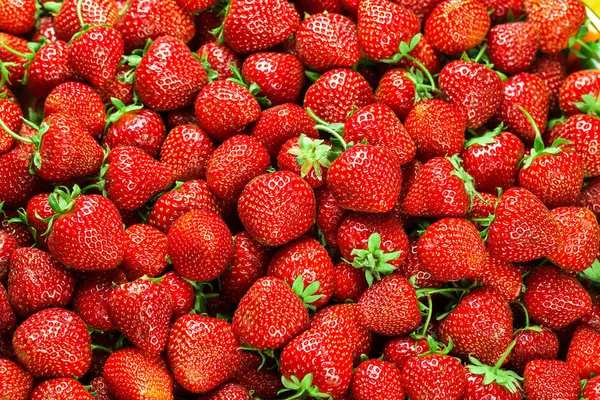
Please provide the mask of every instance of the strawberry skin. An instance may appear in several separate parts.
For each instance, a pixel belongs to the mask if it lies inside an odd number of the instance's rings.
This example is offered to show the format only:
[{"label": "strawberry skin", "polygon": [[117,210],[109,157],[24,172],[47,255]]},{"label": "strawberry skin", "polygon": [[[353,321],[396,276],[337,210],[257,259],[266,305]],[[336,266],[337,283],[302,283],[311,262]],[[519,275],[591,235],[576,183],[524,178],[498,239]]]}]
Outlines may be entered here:
[{"label": "strawberry skin", "polygon": [[584,326],[580,326],[576,328],[570,343],[567,354],[566,361],[577,373],[581,379],[588,379],[593,376],[597,375],[600,371],[600,334],[595,329]]},{"label": "strawberry skin", "polygon": [[486,398],[508,400],[521,400],[523,397],[522,389],[518,388],[513,394],[507,387],[500,385],[495,381],[489,384],[484,384],[485,375],[481,374],[474,374],[469,371],[466,374],[467,381],[466,390],[461,400],[477,400]]},{"label": "strawberry skin", "polygon": [[251,400],[250,392],[246,387],[233,383],[227,383],[214,390],[202,397],[203,400]]},{"label": "strawberry skin", "polygon": [[530,71],[532,73],[539,77],[545,84],[550,94],[550,110],[555,111],[558,109],[558,104],[560,89],[566,77],[566,57],[560,53],[554,54],[541,54],[534,62]]},{"label": "strawberry skin", "polygon": [[215,146],[210,137],[200,128],[196,126],[186,124],[175,127],[171,130],[164,141],[160,150],[160,160],[163,164],[170,165],[173,170],[176,181],[186,181],[198,179],[205,179],[207,161],[214,150]]},{"label": "strawberry skin", "polygon": [[36,2],[33,0],[20,0],[16,1],[4,0],[0,3],[0,7],[4,11],[0,19],[0,31],[18,35],[24,34],[32,30],[36,22]]},{"label": "strawberry skin", "polygon": [[4,335],[9,333],[14,330],[16,323],[16,316],[14,311],[9,301],[8,295],[6,290],[4,286],[0,285],[0,335]]},{"label": "strawberry skin", "polygon": [[242,361],[239,368],[236,372],[232,382],[239,384],[254,391],[254,395],[261,398],[270,399],[275,399],[279,390],[282,388],[281,377],[280,373],[274,369],[262,368],[263,364],[261,359],[256,353],[250,352],[242,352],[241,357]]},{"label": "strawberry skin", "polygon": [[405,278],[409,279],[415,277],[414,284],[416,287],[423,288],[439,288],[443,286],[443,282],[436,280],[424,266],[418,257],[418,248],[419,238],[412,236],[408,236],[408,253],[403,263],[399,266],[399,271]]},{"label": "strawberry skin", "polygon": [[167,237],[164,233],[149,225],[143,224],[136,224],[128,227],[125,231],[124,249],[124,257],[121,266],[129,280],[134,280],[146,275],[150,277],[157,277],[162,273],[168,264],[167,259]]},{"label": "strawberry skin", "polygon": [[0,376],[3,376],[0,380],[0,395],[4,398],[18,400],[24,400],[29,399],[34,386],[34,379],[31,375],[16,364],[7,359],[1,358],[0,361]]},{"label": "strawberry skin", "polygon": [[414,357],[429,351],[429,345],[426,338],[415,339],[410,336],[404,336],[402,337],[392,338],[385,343],[383,350],[383,356],[385,361],[389,361],[395,365],[401,370],[408,360]]},{"label": "strawberry skin", "polygon": [[33,391],[30,398],[32,400],[51,400],[55,399],[72,400],[93,400],[94,398],[81,383],[71,378],[58,378],[45,381],[39,384]]},{"label": "strawberry skin", "polygon": [[402,369],[402,381],[404,392],[411,400],[427,400],[434,399],[459,400],[466,389],[466,378],[465,369],[458,359],[445,355],[433,354],[422,356],[416,356],[409,359],[404,365]]},{"label": "strawberry skin", "polygon": [[0,229],[0,281],[5,282],[5,278],[7,277],[10,263],[11,257],[13,253],[19,246],[16,239],[8,233]]},{"label": "strawberry skin", "polygon": [[[117,19],[118,10],[114,0],[84,0],[80,3],[82,19],[84,23],[92,27],[105,25],[113,27]],[[78,18],[77,11],[79,0],[67,0],[62,3],[59,11],[54,18],[54,25],[57,37],[61,40],[68,42],[81,28],[81,24]]]},{"label": "strawberry skin", "polygon": [[568,400],[575,400],[579,399],[580,389],[581,391],[579,378],[574,370],[565,362],[558,360],[535,360],[528,363],[524,372],[524,385],[525,397],[529,400],[561,399]]},{"label": "strawberry skin", "polygon": [[527,21],[535,25],[538,30],[540,37],[540,50],[549,53],[557,53],[565,48],[570,37],[577,33],[578,29],[585,21],[587,17],[586,12],[585,5],[578,0],[524,0],[525,10],[527,17]]},{"label": "strawberry skin", "polygon": [[131,146],[140,148],[151,156],[156,158],[160,151],[167,134],[163,120],[159,114],[149,109],[141,109],[127,112],[120,117],[116,122],[111,123],[102,138],[102,144],[112,149],[119,146]]},{"label": "strawberry skin", "polygon": [[591,115],[581,114],[577,114],[568,118],[564,123],[558,132],[558,136],[573,143],[571,146],[579,156],[583,165],[584,173],[584,177],[592,177],[600,175],[600,157],[594,149],[593,141],[597,140],[600,130],[600,119]]},{"label": "strawberry skin", "polygon": [[556,334],[548,328],[538,327],[532,327],[532,329],[526,329],[518,330],[515,334],[514,339],[516,343],[510,355],[510,366],[517,372],[522,374],[526,366],[530,361],[544,359],[553,360],[557,358],[559,349],[559,343]]},{"label": "strawberry skin", "polygon": [[381,399],[404,399],[404,393],[402,389],[401,374],[400,370],[395,366],[389,362],[377,360],[369,360],[360,364],[354,373],[350,388],[353,397],[357,400],[368,400],[376,398]]},{"label": "strawberry skin", "polygon": [[582,101],[582,96],[588,94],[593,96],[596,98],[600,92],[600,71],[594,70],[581,70],[573,73],[566,77],[560,86],[559,85],[560,90],[558,94],[559,103],[561,111],[568,116],[581,113],[581,112],[575,103]]},{"label": "strawberry skin", "polygon": [[489,255],[486,264],[483,270],[476,279],[484,286],[494,288],[502,297],[507,302],[511,302],[515,300],[521,295],[523,283],[523,279],[518,268],[511,263],[499,260]]},{"label": "strawberry skin", "polygon": [[198,57],[199,55],[202,61],[205,57],[207,65],[203,62],[203,66],[209,66],[213,71],[217,72],[217,78],[214,80],[224,80],[235,77],[231,69],[233,63],[238,70],[242,68],[242,63],[238,55],[225,44],[216,42],[203,44],[197,51]]},{"label": "strawberry skin", "polygon": [[[9,129],[14,132],[19,132],[21,128],[23,115],[21,109],[17,103],[4,99],[0,99],[0,118]],[[12,147],[14,143],[14,139],[3,129],[0,132],[0,154],[3,154],[9,151]]]},{"label": "strawberry skin", "polygon": [[527,22],[513,22],[494,26],[489,32],[488,37],[488,47],[487,51],[491,61],[497,69],[507,74],[513,74],[527,71],[533,62],[535,58],[538,47],[538,34],[536,26]]},{"label": "strawberry skin", "polygon": [[398,118],[404,121],[416,102],[416,92],[415,85],[407,76],[408,70],[399,69],[391,69],[382,76],[374,93],[374,99],[376,103],[384,104],[392,109],[396,114]]},{"label": "strawberry skin", "polygon": [[583,390],[582,397],[590,400],[596,400],[600,399],[600,378],[594,377],[588,380]]}]

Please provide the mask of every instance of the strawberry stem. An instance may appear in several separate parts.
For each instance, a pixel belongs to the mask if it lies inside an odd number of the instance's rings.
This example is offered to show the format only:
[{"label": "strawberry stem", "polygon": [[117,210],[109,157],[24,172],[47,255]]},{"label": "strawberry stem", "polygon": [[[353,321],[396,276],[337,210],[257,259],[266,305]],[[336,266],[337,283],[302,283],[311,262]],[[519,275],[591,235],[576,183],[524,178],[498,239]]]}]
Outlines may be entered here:
[{"label": "strawberry stem", "polygon": [[48,197],[48,203],[55,214],[47,218],[42,218],[36,214],[36,217],[40,220],[48,224],[48,228],[41,236],[45,236],[50,233],[55,220],[72,209],[77,199],[81,193],[80,187],[78,185],[74,185],[71,192],[66,186],[57,187],[52,194]]},{"label": "strawberry stem", "polygon": [[291,287],[292,291],[302,300],[305,307],[311,311],[315,311],[316,307],[312,303],[324,296],[323,294],[315,295],[315,293],[319,290],[320,286],[320,281],[314,281],[304,288],[304,284],[302,275],[298,275],[294,281]]},{"label": "strawberry stem", "polygon": [[513,371],[500,369],[504,363],[517,342],[513,340],[501,356],[494,366],[485,365],[473,357],[469,356],[470,363],[467,367],[471,373],[484,376],[483,385],[489,385],[495,382],[496,384],[507,388],[511,393],[515,393],[519,390],[521,377]]},{"label": "strawberry stem", "polygon": [[341,134],[343,132],[344,124],[340,123],[329,123],[323,120],[316,115],[310,108],[306,108],[306,111],[313,120],[317,123],[314,127],[315,129],[324,131],[328,133],[332,136],[332,142],[335,144],[339,144],[342,150],[345,150],[352,145],[347,143],[346,143]]}]

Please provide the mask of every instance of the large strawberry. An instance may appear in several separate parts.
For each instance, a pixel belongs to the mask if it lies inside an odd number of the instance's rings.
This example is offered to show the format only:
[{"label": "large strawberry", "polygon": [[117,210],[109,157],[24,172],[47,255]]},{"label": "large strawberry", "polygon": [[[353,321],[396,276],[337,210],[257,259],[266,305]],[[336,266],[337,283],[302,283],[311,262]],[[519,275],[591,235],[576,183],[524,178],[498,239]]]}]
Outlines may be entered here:
[{"label": "large strawberry", "polygon": [[539,48],[546,53],[558,53],[566,47],[571,36],[575,34],[586,19],[586,10],[584,4],[578,0],[524,0],[525,10],[527,17],[527,21],[535,25],[539,33],[540,39]]},{"label": "large strawberry", "polygon": [[562,268],[571,271],[582,271],[591,266],[597,255],[597,251],[600,244],[600,229],[597,221],[593,213],[589,210],[585,208],[575,207],[560,207],[550,211],[551,216],[556,222],[563,240],[553,251],[548,257],[553,263]]},{"label": "large strawberry", "polygon": [[169,132],[160,149],[160,160],[163,164],[170,165],[174,172],[175,179],[179,181],[186,181],[205,178],[207,161],[214,150],[215,146],[210,137],[200,128],[196,126],[186,124],[175,127]]},{"label": "large strawberry", "polygon": [[104,25],[113,26],[117,19],[117,6],[114,0],[67,0],[61,3],[55,4],[61,7],[59,10],[55,10],[53,5],[49,6],[46,1],[44,7],[49,8],[53,11],[58,11],[54,19],[54,25],[57,37],[66,42],[70,41],[73,36],[80,30],[83,24],[91,26],[99,26]]},{"label": "large strawberry", "polygon": [[93,400],[94,398],[79,381],[69,378],[58,378],[45,381],[38,385],[33,391],[30,398],[32,400],[36,400],[57,399],[59,395],[61,400]]},{"label": "large strawberry", "polygon": [[380,79],[374,94],[374,99],[376,103],[384,104],[393,110],[401,120],[405,120],[407,116],[412,109],[415,103],[419,100],[429,98],[427,90],[421,91],[416,88],[423,88],[423,84],[413,82],[413,78],[408,70],[396,68],[387,71]]},{"label": "large strawberry", "polygon": [[34,386],[34,379],[30,374],[8,359],[0,358],[0,395],[9,399],[20,400],[29,399],[30,394]]},{"label": "large strawberry", "polygon": [[535,58],[538,47],[538,35],[537,28],[534,24],[527,22],[513,22],[494,26],[489,32],[487,52],[495,68],[507,74],[513,74],[527,71],[533,62]]},{"label": "large strawberry", "polygon": [[527,364],[532,360],[547,359],[552,360],[557,358],[559,349],[559,344],[557,336],[552,330],[538,326],[529,326],[526,320],[527,326],[517,331],[514,336],[515,345],[510,356],[510,364],[513,370],[522,374]]},{"label": "large strawberry", "polygon": [[568,364],[563,361],[557,360],[533,360],[527,364],[524,373],[524,389],[526,398],[532,400],[558,399],[571,400],[575,400],[579,399],[580,389],[580,384],[578,375]]},{"label": "large strawberry", "polygon": [[558,99],[561,111],[568,116],[580,113],[581,111],[577,104],[582,101],[584,95],[591,95],[595,100],[600,93],[600,71],[591,69],[593,70],[585,70],[577,71],[567,76],[559,87],[560,90]]},{"label": "large strawberry", "polygon": [[197,315],[187,315],[178,319],[171,327],[167,349],[168,361],[176,381],[187,390],[195,393],[206,392],[213,389],[222,383],[231,379],[241,362],[241,357],[238,340],[234,336],[231,324],[223,320]]}]

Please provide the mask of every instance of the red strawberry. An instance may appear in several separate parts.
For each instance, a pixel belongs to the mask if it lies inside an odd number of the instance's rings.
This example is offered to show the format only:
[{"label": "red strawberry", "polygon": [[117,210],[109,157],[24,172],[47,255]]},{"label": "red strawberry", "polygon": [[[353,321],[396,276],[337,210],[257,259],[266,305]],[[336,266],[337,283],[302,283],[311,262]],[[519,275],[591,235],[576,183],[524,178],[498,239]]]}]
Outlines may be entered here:
[{"label": "red strawberry", "polygon": [[524,0],[525,9],[527,16],[527,21],[535,25],[538,30],[540,37],[540,50],[549,53],[557,53],[565,48],[570,37],[577,33],[578,29],[586,21],[586,12],[584,4],[577,0]]},{"label": "red strawberry", "polygon": [[[117,19],[117,7],[114,0],[65,0],[62,4],[54,19],[54,25],[57,37],[67,43],[81,28],[82,23],[93,27],[105,25],[114,26]],[[81,20],[79,19],[78,8],[80,8]]]},{"label": "red strawberry", "polygon": [[128,64],[123,64],[119,66],[118,65],[115,77],[110,82],[103,86],[95,88],[105,104],[111,102],[112,98],[115,98],[128,105],[134,103],[134,97],[133,82],[128,77],[132,68]]},{"label": "red strawberry", "polygon": [[307,89],[304,99],[304,107],[311,110],[316,116],[328,123],[343,123],[347,118],[347,114],[355,108],[359,108],[367,105],[373,103],[373,96],[371,88],[367,81],[357,72],[351,69],[339,68],[330,70],[325,73],[314,83]]},{"label": "red strawberry", "polygon": [[94,378],[90,381],[90,392],[95,394],[93,396],[94,400],[112,400],[112,397],[109,392],[108,388],[104,380],[101,376]]},{"label": "red strawberry", "polygon": [[41,38],[45,38],[50,42],[58,40],[55,30],[54,25],[54,17],[50,15],[40,16],[36,24],[36,30],[35,28],[31,41],[41,42]]},{"label": "red strawberry", "polygon": [[580,113],[580,109],[577,107],[577,103],[583,101],[582,96],[586,95],[590,95],[597,98],[600,93],[600,71],[594,70],[583,70],[572,73],[565,78],[560,87],[559,98],[558,96],[561,111],[565,114],[569,116]]},{"label": "red strawberry", "polygon": [[511,302],[517,299],[522,292],[523,280],[518,268],[508,262],[499,260],[490,255],[486,262],[483,270],[477,277],[477,281],[481,283],[484,286],[494,288],[502,297],[507,302]]},{"label": "red strawberry", "polygon": [[588,379],[600,372],[600,333],[590,327],[580,326],[576,328],[569,346],[566,361],[578,374],[581,379]]},{"label": "red strawberry", "polygon": [[[518,384],[518,375],[509,374],[513,371],[498,370],[497,372],[490,371],[494,368],[484,364],[482,374],[475,374],[470,371],[466,373],[467,383],[465,392],[461,400],[477,400],[486,397],[507,400],[520,400],[523,396],[522,390]],[[489,372],[493,373],[492,377],[498,377],[503,384],[501,384],[494,380],[489,383]],[[505,382],[507,372],[512,379],[510,389]],[[469,368],[481,368],[481,366],[468,365]],[[488,372],[487,375],[484,371]]]},{"label": "red strawberry", "polygon": [[540,78],[545,84],[550,95],[550,110],[555,112],[558,108],[558,102],[560,89],[566,77],[566,57],[560,53],[554,54],[541,54],[534,62],[530,71],[532,73]]},{"label": "red strawberry", "polygon": [[241,356],[238,342],[233,333],[231,325],[227,322],[216,318],[211,318],[199,315],[187,315],[178,319],[173,325],[169,334],[169,340],[167,348],[167,354],[170,367],[177,382],[187,390],[196,393],[209,391],[233,377],[241,362]]},{"label": "red strawberry", "polygon": [[222,33],[227,44],[237,53],[251,53],[272,47],[282,42],[295,32],[300,22],[300,17],[294,7],[286,1],[282,0],[232,0],[223,24]]},{"label": "red strawberry", "polygon": [[158,400],[173,400],[173,384],[171,374],[168,369],[167,365],[161,356],[152,356],[145,354],[139,349],[130,347],[119,350],[110,355],[104,367],[103,377],[112,396],[117,400],[139,399],[147,397],[150,392],[154,398]]},{"label": "red strawberry", "polygon": [[466,380],[465,369],[457,359],[444,354],[433,354],[413,357],[406,361],[402,370],[402,381],[404,392],[411,400],[423,400],[434,399],[459,400],[466,389]]},{"label": "red strawberry", "polygon": [[484,6],[476,0],[445,0],[434,9],[426,20],[424,31],[426,37],[434,48],[444,53],[451,55],[457,55],[474,47],[481,43],[486,36],[490,27],[490,18]]},{"label": "red strawberry", "polygon": [[168,253],[176,270],[185,278],[196,281],[208,281],[214,279],[223,273],[229,264],[233,257],[234,250],[230,232],[224,222],[216,215],[208,211],[200,210],[186,213],[175,221],[168,234]]},{"label": "red strawberry", "polygon": [[282,381],[286,389],[298,392],[307,392],[315,398],[319,394],[339,395],[345,392],[351,382],[352,374],[352,355],[347,341],[343,336],[334,334],[326,330],[310,330],[301,334],[288,343],[281,353],[280,364],[280,369],[283,376]]},{"label": "red strawberry", "polygon": [[172,305],[172,316],[171,320],[174,321],[181,316],[190,313],[194,308],[196,295],[194,286],[183,278],[175,271],[170,271],[161,277],[159,284],[165,288],[170,294]]},{"label": "red strawberry", "polygon": [[[12,132],[19,132],[21,128],[23,114],[18,104],[5,99],[0,99],[0,118]],[[5,131],[1,129],[0,134],[0,154],[4,154],[10,150],[14,143],[14,139]]]},{"label": "red strawberry", "polygon": [[418,17],[420,21],[424,21],[433,10],[442,0],[427,0],[423,1],[419,0],[398,0],[396,3],[411,11]]},{"label": "red strawberry", "polygon": [[507,74],[513,74],[527,71],[535,59],[539,41],[537,28],[534,24],[527,22],[513,22],[494,26],[488,33],[488,46],[487,51],[491,61],[495,68]]},{"label": "red strawberry", "polygon": [[364,271],[356,268],[351,264],[342,261],[334,267],[335,280],[334,283],[335,284],[333,298],[340,302],[357,302],[362,294],[368,287]]},{"label": "red strawberry", "polygon": [[287,103],[295,103],[300,95],[304,82],[304,66],[297,56],[289,54],[270,52],[261,52],[249,55],[244,61],[241,72],[244,79],[250,85],[256,83],[260,89],[259,94],[266,97],[271,103],[274,106]]},{"label": "red strawberry", "polygon": [[522,374],[527,364],[531,361],[545,359],[552,360],[558,357],[559,343],[555,333],[548,328],[538,327],[527,327],[516,332],[514,337],[515,345],[510,356],[510,364],[515,371]]},{"label": "red strawberry", "polygon": [[575,277],[567,274],[552,266],[543,266],[532,272],[527,278],[525,282],[527,289],[522,297],[526,308],[532,318],[547,327],[555,329],[563,328],[583,316],[590,311],[591,305],[590,296]]},{"label": "red strawberry", "polygon": [[330,69],[355,66],[359,59],[359,45],[356,25],[349,17],[334,13],[322,13],[308,17],[301,22],[295,34],[295,49],[299,58],[309,69],[317,71],[326,71]]},{"label": "red strawberry", "polygon": [[348,211],[339,206],[332,193],[327,186],[324,186],[316,191],[317,211],[316,223],[324,238],[327,244],[333,246],[337,246],[337,231],[339,226],[348,214]]},{"label": "red strawberry", "polygon": [[0,358],[0,376],[3,376],[0,380],[0,396],[4,397],[8,399],[21,400],[29,399],[32,390],[34,386],[34,379],[31,375],[16,364],[6,359]]},{"label": "red strawberry", "polygon": [[162,352],[166,345],[171,316],[171,297],[165,288],[157,283],[142,279],[138,280],[116,287],[111,293],[108,299],[108,307],[109,315],[116,328],[135,345],[147,354],[156,355]]},{"label": "red strawberry", "polygon": [[600,228],[594,214],[586,208],[574,207],[561,207],[550,211],[551,216],[556,222],[563,240],[561,244],[555,248],[553,252],[548,255],[549,260],[558,266],[569,271],[582,271],[591,266],[595,259],[600,245]]},{"label": "red strawberry", "polygon": [[196,179],[204,179],[206,172],[206,166],[209,156],[214,151],[215,147],[210,137],[200,128],[196,126],[186,124],[173,128],[166,137],[160,151],[160,161],[164,164],[172,166],[176,180],[186,181]]},{"label": "red strawberry", "polygon": [[169,111],[191,105],[199,92],[207,83],[207,73],[182,40],[171,36],[162,36],[154,41],[150,46],[136,68],[134,86],[135,91],[143,104],[157,111]]},{"label": "red strawberry", "polygon": [[22,35],[32,30],[36,21],[36,2],[33,0],[25,0],[16,2],[8,0],[4,0],[0,5],[4,12],[0,18],[0,29],[1,31],[17,35]]},{"label": "red strawberry", "polygon": [[7,292],[3,285],[0,285],[0,334],[2,335],[7,334],[14,330],[16,323],[16,318],[15,313],[12,308],[8,297]]},{"label": "red strawberry", "polygon": [[241,222],[252,237],[261,243],[268,246],[279,246],[289,242],[303,235],[313,224],[316,213],[316,207],[314,194],[310,186],[294,173],[287,171],[280,171],[259,176],[255,178],[246,185],[238,201],[238,211]]},{"label": "red strawberry", "polygon": [[124,258],[121,264],[121,267],[129,280],[134,280],[146,275],[150,277],[157,277],[162,273],[168,264],[167,257],[167,236],[157,229],[149,225],[143,224],[136,224],[129,227],[125,230],[124,251]]},{"label": "red strawberry", "polygon": [[3,72],[2,86],[6,83],[13,89],[21,86],[26,72],[24,65],[28,62],[28,58],[21,56],[33,53],[28,47],[28,42],[23,38],[6,33],[0,31],[0,42],[9,48],[15,50],[20,53],[19,55],[6,49],[5,47],[0,47],[0,61],[5,64],[8,63],[5,67],[8,72],[7,76]]},{"label": "red strawberry", "polygon": [[254,391],[254,396],[262,398],[276,398],[278,392],[282,387],[280,373],[275,369],[263,368],[263,363],[260,357],[254,353],[248,352],[242,352],[241,356],[242,361],[239,368],[236,372],[232,382],[239,384]]},{"label": "red strawberry", "polygon": [[92,328],[108,332],[116,330],[114,323],[110,318],[108,308],[109,308],[108,299],[115,285],[121,285],[127,282],[127,278],[121,269],[115,269],[108,271],[92,272],[82,281],[77,286],[73,299],[73,311],[81,317],[86,324]]},{"label": "red strawberry", "polygon": [[564,123],[558,132],[558,136],[573,143],[570,147],[578,154],[583,165],[584,173],[585,178],[600,175],[600,158],[594,148],[594,144],[600,131],[600,119],[591,115],[577,114],[568,118]]},{"label": "red strawberry", "polygon": [[595,214],[597,219],[600,215],[600,179],[595,178],[587,181],[587,185],[581,189],[578,200],[577,204],[587,208]]},{"label": "red strawberry", "polygon": [[19,246],[15,238],[11,235],[4,231],[0,231],[0,281],[4,282],[7,276],[11,257],[13,253]]},{"label": "red strawberry", "polygon": [[31,197],[27,205],[25,218],[30,230],[35,237],[38,247],[43,250],[48,250],[48,246],[47,242],[48,236],[43,235],[48,229],[48,223],[44,221],[53,216],[55,213],[48,201],[50,193],[44,193]]},{"label": "red strawberry", "polygon": [[489,227],[488,240],[488,247],[492,255],[501,260],[515,262],[530,261],[551,254],[559,243],[561,239],[557,224],[551,217],[547,209],[539,199],[526,189],[520,188],[511,188],[502,195],[497,204],[493,221]]},{"label": "red strawberry", "polygon": [[358,400],[368,400],[376,398],[381,399],[404,399],[404,393],[402,389],[401,372],[398,368],[389,362],[378,360],[369,360],[360,364],[354,372],[350,388],[350,391],[353,397]]},{"label": "red strawberry", "polygon": [[579,379],[576,373],[567,363],[557,360],[535,360],[528,363],[524,372],[524,382],[525,398],[532,400],[556,399],[573,400],[578,400],[580,392],[580,384]]},{"label": "red strawberry", "polygon": [[233,318],[233,330],[236,337],[243,346],[250,346],[259,350],[281,348],[293,338],[309,328],[309,317],[307,311],[298,295],[283,281],[274,277],[264,277],[255,282],[241,300]]},{"label": "red strawberry", "polygon": [[489,10],[491,17],[493,21],[503,21],[507,19],[510,12],[516,20],[524,14],[524,9],[523,0],[484,0],[480,2]]},{"label": "red strawberry", "polygon": [[64,307],[71,301],[75,285],[72,273],[46,253],[38,249],[24,247],[14,250],[11,258],[10,269],[8,279],[8,297],[15,312],[21,317],[26,317],[44,308],[53,307]]},{"label": "red strawberry", "polygon": [[206,9],[214,5],[216,1],[210,0],[177,0],[177,3],[183,8],[189,11],[201,11]]},{"label": "red strawberry", "polygon": [[399,337],[388,340],[383,349],[383,354],[384,360],[391,362],[401,370],[407,361],[411,358],[429,351],[429,345],[426,338],[415,339],[409,336]]},{"label": "red strawberry", "polygon": [[593,377],[586,383],[582,393],[583,397],[589,400],[598,400],[600,397],[600,378],[596,377]]},{"label": "red strawberry", "polygon": [[197,53],[200,57],[203,66],[209,75],[209,80],[224,80],[235,77],[231,67],[232,62],[238,70],[242,68],[242,63],[237,54],[226,45],[222,43],[214,42],[203,44],[198,50]]},{"label": "red strawberry", "polygon": [[420,99],[419,94],[416,90],[415,84],[411,79],[408,71],[403,69],[391,69],[384,74],[380,79],[374,95],[375,102],[386,105],[392,109],[401,120],[405,120],[407,116],[412,109],[416,101]]},{"label": "red strawberry", "polygon": [[440,288],[444,283],[436,280],[420,261],[418,257],[418,247],[419,239],[414,236],[408,236],[408,251],[407,256],[399,268],[399,272],[407,279],[414,278],[414,286],[421,288]]},{"label": "red strawberry", "polygon": [[250,400],[251,396],[249,390],[244,386],[232,383],[227,383],[212,391],[208,393],[201,398],[203,400]]},{"label": "red strawberry", "polygon": [[17,220],[22,221],[21,217],[22,213],[19,212],[8,208],[2,211],[3,205],[0,205],[0,231],[6,233],[16,241],[17,247],[31,247],[34,243],[33,237],[26,224],[21,222],[17,222]]},{"label": "red strawberry", "polygon": [[90,337],[85,324],[78,316],[71,312],[61,308],[51,308],[42,310],[31,316],[19,325],[13,336],[13,347],[20,363],[37,378],[45,378],[71,376],[83,376],[90,366],[91,360],[91,350]]},{"label": "red strawberry", "polygon": [[71,378],[58,378],[45,381],[39,384],[33,391],[30,398],[32,400],[93,400],[94,398],[81,383]]}]

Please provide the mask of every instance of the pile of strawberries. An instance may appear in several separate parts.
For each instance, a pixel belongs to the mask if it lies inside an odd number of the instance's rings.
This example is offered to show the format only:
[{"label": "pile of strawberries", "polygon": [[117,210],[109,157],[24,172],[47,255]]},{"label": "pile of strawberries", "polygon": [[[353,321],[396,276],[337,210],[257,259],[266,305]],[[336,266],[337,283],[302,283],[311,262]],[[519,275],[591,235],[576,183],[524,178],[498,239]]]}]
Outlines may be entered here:
[{"label": "pile of strawberries", "polygon": [[580,0],[295,0],[62,0],[0,0],[0,400],[245,400],[306,399],[355,400],[600,400],[600,149],[600,45]]}]

